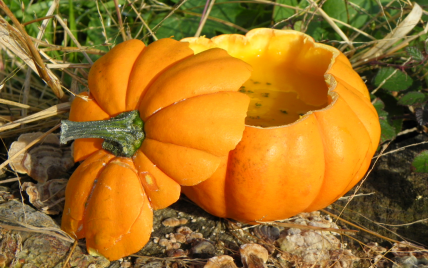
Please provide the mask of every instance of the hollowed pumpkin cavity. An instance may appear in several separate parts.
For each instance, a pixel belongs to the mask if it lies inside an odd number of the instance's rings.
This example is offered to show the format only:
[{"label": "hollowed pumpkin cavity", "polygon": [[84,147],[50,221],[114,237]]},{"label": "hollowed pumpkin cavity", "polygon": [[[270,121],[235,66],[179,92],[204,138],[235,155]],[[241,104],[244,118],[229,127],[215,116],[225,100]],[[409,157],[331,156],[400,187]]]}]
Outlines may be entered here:
[{"label": "hollowed pumpkin cavity", "polygon": [[280,53],[262,52],[256,57],[242,59],[254,67],[254,71],[252,77],[241,87],[240,91],[248,95],[251,99],[246,120],[247,125],[266,127],[279,126],[292,123],[297,120],[308,111],[322,109],[328,105],[328,99],[327,95],[328,89],[323,74],[326,72],[332,56],[331,52],[325,53],[321,59],[317,58],[312,51],[313,47],[308,51],[303,51],[304,47],[300,53],[312,54],[307,57],[308,61],[321,60],[320,65],[323,65],[323,73],[315,73],[309,68],[305,68],[305,64],[299,64],[296,60],[283,64],[271,64],[273,58],[282,57],[287,58],[291,55],[281,55]]},{"label": "hollowed pumpkin cavity", "polygon": [[[217,46],[227,50],[231,55],[248,63],[254,68],[251,77],[242,87],[240,91],[248,95],[251,99],[246,120],[247,125],[266,127],[280,126],[294,122],[309,111],[318,110],[324,108],[329,104],[328,89],[324,75],[328,70],[334,56],[332,51],[328,47],[314,43],[308,36],[291,34],[277,34],[273,33],[269,38],[252,35],[246,37],[234,36],[233,43],[227,35],[215,37],[215,44],[210,42],[209,46]],[[197,51],[199,45],[191,42],[191,48]]]}]

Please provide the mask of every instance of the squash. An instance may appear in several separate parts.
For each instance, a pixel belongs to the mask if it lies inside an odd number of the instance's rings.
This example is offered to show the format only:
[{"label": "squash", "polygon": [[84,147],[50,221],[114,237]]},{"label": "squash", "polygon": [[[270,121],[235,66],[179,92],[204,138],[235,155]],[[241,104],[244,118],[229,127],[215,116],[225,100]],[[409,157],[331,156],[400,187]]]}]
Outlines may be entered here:
[{"label": "squash", "polygon": [[241,139],[245,126],[245,119],[250,97],[237,91],[250,76],[251,67],[242,61],[232,57],[223,50],[216,48],[194,55],[188,44],[169,39],[161,39],[146,47],[140,40],[130,40],[119,44],[94,63],[89,74],[88,81],[90,92],[78,95],[72,103],[69,121],[63,121],[61,139],[63,143],[76,138],[74,145],[74,160],[83,162],[72,175],[66,189],[66,199],[61,228],[77,239],[86,238],[88,251],[92,254],[105,256],[110,260],[115,260],[138,251],[147,243],[152,230],[153,210],[167,207],[179,198],[181,185],[194,185],[210,177],[219,167],[223,157],[229,153]]},{"label": "squash", "polygon": [[230,218],[249,223],[286,219],[299,213],[318,210],[328,206],[351,189],[364,175],[378,146],[380,135],[380,126],[377,113],[370,101],[368,90],[359,75],[353,70],[349,61],[341,52],[330,46],[317,43],[310,37],[302,33],[289,30],[255,29],[245,35],[223,35],[212,38],[187,38],[180,41],[190,43],[190,48],[199,53],[214,48],[223,48],[231,55],[248,63],[254,68],[251,77],[241,88],[251,99],[243,138],[234,150],[227,157],[223,157],[220,167],[211,178],[195,186],[183,187],[182,191],[194,202],[213,215]]}]

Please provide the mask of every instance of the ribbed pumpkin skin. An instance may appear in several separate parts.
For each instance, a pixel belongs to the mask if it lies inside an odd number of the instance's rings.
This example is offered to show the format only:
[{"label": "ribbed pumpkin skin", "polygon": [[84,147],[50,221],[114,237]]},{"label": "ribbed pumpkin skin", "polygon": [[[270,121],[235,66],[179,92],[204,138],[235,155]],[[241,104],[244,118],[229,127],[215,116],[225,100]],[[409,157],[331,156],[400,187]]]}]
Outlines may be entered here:
[{"label": "ribbed pumpkin skin", "polygon": [[71,106],[70,121],[84,121],[105,120],[126,111],[138,110],[144,122],[145,140],[132,158],[116,157],[102,149],[102,139],[91,138],[77,139],[74,144],[74,161],[84,161],[72,175],[66,189],[66,199],[61,228],[77,239],[85,238],[90,254],[100,254],[113,261],[139,251],[148,242],[152,230],[153,210],[169,206],[179,198],[181,185],[194,185],[210,177],[220,165],[221,159],[229,153],[241,139],[244,130],[249,98],[237,90],[250,76],[251,68],[248,64],[230,56],[222,49],[214,49],[195,55],[188,45],[171,39],[162,39],[146,47],[140,40],[130,40],[115,46],[112,50],[95,62],[90,71],[88,81],[90,93],[83,93],[76,97]]},{"label": "ribbed pumpkin skin", "polygon": [[[352,188],[364,175],[377,148],[380,137],[380,126],[377,113],[371,103],[367,88],[346,57],[336,49],[326,45],[315,43],[311,37],[299,32],[267,29],[254,29],[245,36],[237,35],[222,35],[212,39],[200,38],[188,38],[180,41],[190,43],[190,47],[197,53],[213,47],[219,47],[226,50],[233,56],[252,64],[254,71],[250,79],[261,79],[266,75],[284,75],[291,70],[290,66],[308,78],[316,76],[324,80],[326,93],[312,92],[318,97],[312,98],[303,92],[300,97],[314,103],[325,94],[326,102],[325,107],[307,112],[296,121],[282,126],[262,127],[246,125],[243,137],[235,150],[231,151],[228,157],[224,157],[220,167],[211,178],[195,186],[189,187],[182,187],[182,191],[194,202],[213,215],[235,219],[244,222],[267,221],[285,219],[300,213],[318,210],[328,206]],[[265,57],[264,61],[255,61],[253,56]],[[280,67],[269,67],[270,63]],[[308,82],[302,79],[302,86]]]}]

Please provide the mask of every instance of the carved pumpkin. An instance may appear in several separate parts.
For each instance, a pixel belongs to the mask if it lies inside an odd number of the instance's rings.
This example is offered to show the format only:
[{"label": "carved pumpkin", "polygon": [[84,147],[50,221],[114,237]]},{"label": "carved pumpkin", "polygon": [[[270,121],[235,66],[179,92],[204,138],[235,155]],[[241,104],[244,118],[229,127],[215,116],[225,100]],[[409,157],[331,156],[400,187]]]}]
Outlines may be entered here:
[{"label": "carved pumpkin", "polygon": [[190,187],[183,187],[183,192],[194,202],[213,215],[231,218],[245,222],[266,221],[284,219],[302,212],[314,211],[328,206],[352,188],[364,175],[377,148],[380,136],[380,126],[377,113],[371,103],[367,88],[346,57],[339,51],[333,47],[317,43],[310,37],[302,33],[288,30],[256,29],[244,35],[222,35],[212,39],[200,38],[187,38],[181,41],[190,43],[190,48],[197,53],[216,47],[225,49],[231,55],[252,65],[253,71],[251,77],[243,86],[241,90],[251,98],[244,134],[241,141],[228,157],[224,157],[220,167],[211,178],[198,185]]},{"label": "carved pumpkin", "polygon": [[248,64],[230,56],[222,49],[213,49],[194,55],[188,44],[168,39],[161,39],[146,47],[140,40],[130,40],[115,46],[112,50],[95,62],[89,73],[88,81],[90,93],[78,95],[71,105],[70,120],[62,123],[62,142],[78,138],[74,144],[74,161],[84,161],[72,175],[66,189],[66,199],[61,228],[77,239],[86,238],[88,251],[92,254],[101,254],[112,261],[140,250],[148,241],[152,228],[153,209],[161,209],[175,202],[179,197],[181,185],[194,185],[210,177],[219,166],[223,158],[240,140],[245,127],[245,118],[250,98],[237,91],[250,76],[251,68]]}]

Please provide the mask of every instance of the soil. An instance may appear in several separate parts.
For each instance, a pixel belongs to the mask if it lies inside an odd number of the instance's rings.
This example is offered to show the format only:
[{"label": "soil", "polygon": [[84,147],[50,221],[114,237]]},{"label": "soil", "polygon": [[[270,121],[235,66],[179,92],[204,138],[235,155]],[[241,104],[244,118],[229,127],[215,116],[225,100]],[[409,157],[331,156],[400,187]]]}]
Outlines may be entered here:
[{"label": "soil", "polygon": [[[377,160],[374,168],[357,193],[350,202],[346,198],[339,200],[325,210],[337,215],[340,213],[342,218],[388,238],[398,241],[408,241],[414,244],[397,244],[361,230],[354,234],[336,232],[314,231],[278,226],[246,226],[231,220],[217,218],[205,212],[183,196],[178,202],[166,209],[155,211],[154,228],[150,242],[138,253],[115,262],[111,262],[101,257],[94,257],[86,254],[83,239],[73,251],[73,243],[59,228],[60,215],[50,216],[37,211],[30,205],[19,201],[20,194],[15,191],[17,183],[0,188],[0,267],[62,267],[71,251],[70,267],[203,267],[209,258],[222,255],[230,255],[238,267],[243,266],[239,252],[240,247],[245,244],[257,243],[263,246],[269,253],[268,267],[359,267],[368,267],[374,264],[378,267],[428,267],[427,252],[421,249],[415,250],[411,245],[428,245],[428,174],[415,172],[411,167],[411,163],[415,156],[423,150],[428,149],[428,145],[424,144],[382,156]],[[293,218],[288,222],[306,225],[355,230],[359,229],[340,220],[338,221],[322,212],[318,212]],[[424,133],[408,137],[404,137],[388,146],[386,153],[405,146],[428,140]],[[322,254],[317,250],[316,241],[300,245],[297,238],[308,238],[314,234],[330,240],[331,248],[322,247]],[[315,253],[319,258],[328,257],[327,262],[310,263]],[[368,247],[363,245],[376,246],[379,252],[369,252]],[[291,242],[296,243],[292,251],[288,248]],[[346,196],[352,196],[356,188],[354,188]],[[168,224],[161,223],[167,219],[171,219]],[[411,266],[403,266],[405,262]]]}]

